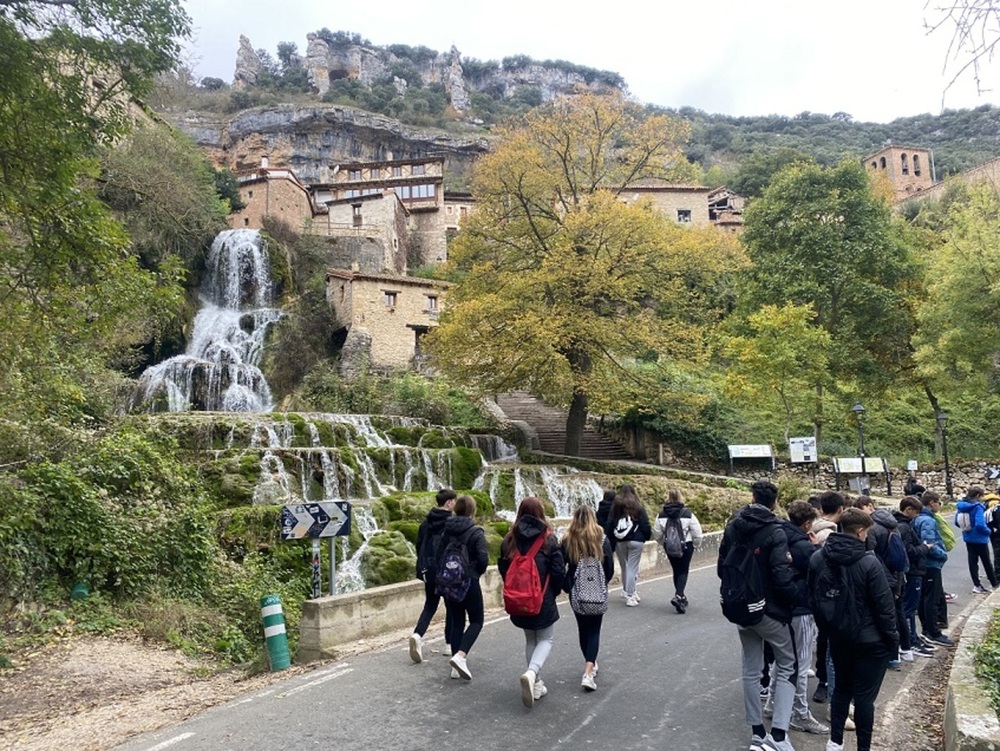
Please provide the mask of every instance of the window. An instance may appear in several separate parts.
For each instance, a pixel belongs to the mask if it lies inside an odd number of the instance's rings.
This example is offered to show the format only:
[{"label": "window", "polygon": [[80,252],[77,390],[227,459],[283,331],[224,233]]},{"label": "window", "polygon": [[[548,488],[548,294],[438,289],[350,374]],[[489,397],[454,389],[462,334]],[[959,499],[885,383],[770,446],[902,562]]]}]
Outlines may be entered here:
[{"label": "window", "polygon": [[448,214],[452,214],[453,212],[453,207],[449,205],[449,206],[446,207],[446,213]]},{"label": "window", "polygon": [[901,169],[903,175],[909,175],[908,159],[905,153],[901,155]]},{"label": "window", "polygon": [[425,175],[425,165],[420,164],[418,165],[413,165],[412,167],[411,174],[416,176],[417,175]]},{"label": "window", "polygon": [[361,180],[361,169],[356,169],[354,170],[349,170],[348,173],[349,180],[355,181],[357,180]]},{"label": "window", "polygon": [[361,196],[361,190],[356,189],[345,190],[344,195],[345,198],[353,198]]},{"label": "window", "polygon": [[249,225],[249,219],[248,217],[244,217],[243,221],[244,225],[244,227],[248,227]]},{"label": "window", "polygon": [[359,204],[353,204],[352,207],[352,211],[353,227],[362,227],[362,206]]},{"label": "window", "polygon": [[392,169],[392,176],[394,177],[398,177],[402,176],[402,167],[400,166],[393,166]]},{"label": "window", "polygon": [[391,308],[395,308],[397,304],[398,292],[394,291],[384,291],[384,302],[386,307]]},{"label": "window", "polygon": [[248,193],[248,199],[252,199],[253,197],[253,190],[249,190]]},{"label": "window", "polygon": [[882,169],[886,169],[887,165],[887,162],[885,157],[884,156],[880,158],[880,165]]},{"label": "window", "polygon": [[379,167],[375,167],[370,169],[370,179],[379,179],[381,176],[381,171]]},{"label": "window", "polygon": [[437,296],[433,296],[427,295],[427,311],[438,311],[438,300]]},{"label": "window", "polygon": [[681,223],[691,223],[692,217],[691,210],[687,209],[677,209],[677,221]]},{"label": "window", "polygon": [[915,154],[913,157],[913,173],[916,177],[921,175],[921,170],[919,156]]}]

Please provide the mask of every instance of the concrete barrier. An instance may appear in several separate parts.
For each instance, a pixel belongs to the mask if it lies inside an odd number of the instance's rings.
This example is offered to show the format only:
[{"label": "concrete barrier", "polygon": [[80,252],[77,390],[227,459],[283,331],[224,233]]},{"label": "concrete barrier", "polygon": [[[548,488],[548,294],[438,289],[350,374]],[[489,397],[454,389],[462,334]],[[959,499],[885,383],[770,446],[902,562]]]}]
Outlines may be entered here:
[{"label": "concrete barrier", "polygon": [[[339,647],[352,642],[409,627],[416,623],[424,604],[424,584],[420,581],[415,580],[363,590],[352,593],[307,600],[303,605],[296,662],[302,663],[335,658]],[[486,611],[502,609],[502,581],[496,566],[491,566],[481,579]],[[669,573],[670,567],[659,543],[651,541],[645,544],[640,564],[640,573]],[[692,567],[716,560],[721,532],[706,534],[692,561]],[[442,605],[434,621],[443,621],[444,609]],[[616,562],[616,574],[613,583],[620,583],[620,573]]]},{"label": "concrete barrier", "polygon": [[951,669],[947,690],[944,725],[946,751],[995,751],[1000,748],[1000,723],[987,695],[979,685],[974,670],[973,647],[981,643],[985,635],[994,612],[1000,605],[1000,593],[996,593],[983,600],[969,616],[964,626]]}]

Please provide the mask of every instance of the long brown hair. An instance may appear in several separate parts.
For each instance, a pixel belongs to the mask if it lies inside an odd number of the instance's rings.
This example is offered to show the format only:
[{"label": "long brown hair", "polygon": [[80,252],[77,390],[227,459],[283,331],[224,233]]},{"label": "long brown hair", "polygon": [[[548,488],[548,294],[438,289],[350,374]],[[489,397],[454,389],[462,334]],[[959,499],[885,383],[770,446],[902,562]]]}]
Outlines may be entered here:
[{"label": "long brown hair", "polygon": [[615,522],[622,518],[626,514],[633,518],[638,518],[640,514],[640,503],[636,494],[634,486],[630,484],[623,484],[620,488],[613,503],[610,514],[610,519]]},{"label": "long brown hair", "polygon": [[603,556],[603,542],[604,534],[602,528],[598,525],[595,513],[589,505],[582,504],[574,511],[571,521],[563,539],[566,547],[567,557],[572,564],[577,564],[582,558],[591,557],[601,560]]},{"label": "long brown hair", "polygon": [[507,534],[504,539],[507,551],[507,557],[512,557],[514,548],[514,542],[517,535],[518,524],[524,516],[533,516],[540,520],[547,528],[549,524],[546,518],[544,508],[540,500],[535,497],[531,496],[523,499],[519,504],[515,518]]}]

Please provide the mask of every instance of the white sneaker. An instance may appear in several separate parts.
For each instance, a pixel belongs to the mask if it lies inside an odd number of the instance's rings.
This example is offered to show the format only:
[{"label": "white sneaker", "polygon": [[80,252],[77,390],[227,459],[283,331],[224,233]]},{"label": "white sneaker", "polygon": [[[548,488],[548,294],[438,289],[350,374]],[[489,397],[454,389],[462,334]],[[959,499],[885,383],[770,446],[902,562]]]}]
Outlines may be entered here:
[{"label": "white sneaker", "polygon": [[468,667],[466,658],[460,655],[455,655],[450,659],[449,663],[460,675],[464,680],[472,680],[472,675]]},{"label": "white sneaker", "polygon": [[459,673],[455,668],[451,668],[450,677],[452,679],[458,679],[461,677]]},{"label": "white sneaker", "polygon": [[639,602],[637,598],[633,594],[633,596],[626,598],[626,606],[630,607],[634,607],[638,606]]},{"label": "white sneaker", "polygon": [[597,687],[596,683],[592,674],[587,674],[585,673],[582,678],[581,685],[584,688],[589,691],[595,691]]},{"label": "white sneaker", "polygon": [[521,694],[522,702],[527,708],[532,708],[534,701],[534,686],[537,675],[530,669],[523,673],[520,677]]},{"label": "white sneaker", "polygon": [[810,677],[815,677],[816,674],[815,669],[811,668],[810,667],[807,671],[807,676]]},{"label": "white sneaker", "polygon": [[536,701],[543,697],[548,693],[547,688],[543,682],[539,677],[535,681],[533,689],[533,697],[535,701]]},{"label": "white sneaker", "polygon": [[826,751],[844,751],[845,745],[842,743],[839,744],[832,741],[833,740],[828,740],[826,746]]},{"label": "white sneaker", "polygon": [[637,602],[641,602],[641,597],[637,588],[633,595],[633,597],[636,601]]},{"label": "white sneaker", "polygon": [[914,662],[914,655],[912,650],[899,650],[899,658],[901,661]]},{"label": "white sneaker", "polygon": [[599,667],[597,662],[594,662],[591,675],[596,678],[596,676],[598,673]]},{"label": "white sneaker", "polygon": [[413,662],[418,664],[423,661],[422,646],[422,637],[416,633],[413,633],[409,638],[409,654]]}]

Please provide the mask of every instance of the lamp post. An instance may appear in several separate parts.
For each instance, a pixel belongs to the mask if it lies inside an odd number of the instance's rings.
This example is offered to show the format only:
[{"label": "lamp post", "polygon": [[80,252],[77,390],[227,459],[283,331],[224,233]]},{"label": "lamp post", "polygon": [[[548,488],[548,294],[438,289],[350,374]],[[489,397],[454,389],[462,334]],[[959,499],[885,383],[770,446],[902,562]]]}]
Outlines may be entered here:
[{"label": "lamp post", "polygon": [[950,500],[953,496],[953,491],[949,459],[947,440],[947,430],[948,414],[943,411],[936,415],[937,426],[941,433],[943,457],[944,457],[945,475],[946,493]]},{"label": "lamp post", "polygon": [[851,409],[855,416],[858,428],[858,435],[859,455],[861,459],[862,469],[862,476],[866,475],[863,424],[865,409],[860,403],[856,403]]}]

